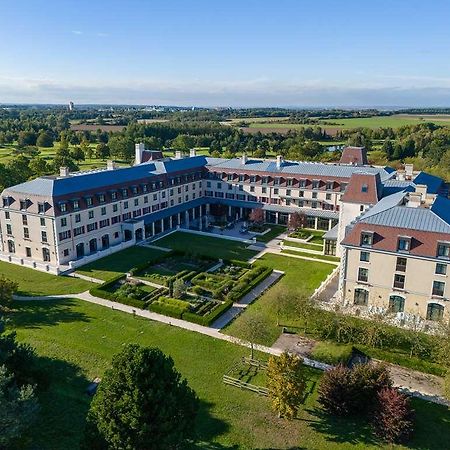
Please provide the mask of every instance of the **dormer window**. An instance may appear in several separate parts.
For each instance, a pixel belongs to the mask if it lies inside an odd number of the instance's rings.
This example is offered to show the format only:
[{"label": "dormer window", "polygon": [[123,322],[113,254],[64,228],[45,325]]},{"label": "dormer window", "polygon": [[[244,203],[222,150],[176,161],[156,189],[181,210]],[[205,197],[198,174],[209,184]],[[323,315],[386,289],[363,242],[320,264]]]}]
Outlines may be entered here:
[{"label": "dormer window", "polygon": [[117,200],[117,193],[118,192],[114,191],[112,192],[111,193],[111,199],[113,200]]},{"label": "dormer window", "polygon": [[93,204],[93,198],[91,197],[86,197],[86,203],[88,207],[92,206]]},{"label": "dormer window", "polygon": [[450,258],[450,243],[438,243],[437,250],[437,257],[442,258]]},{"label": "dormer window", "polygon": [[361,192],[366,193],[368,192],[368,185],[366,184],[362,184],[361,188]]},{"label": "dormer window", "polygon": [[320,181],[318,180],[313,180],[312,183],[312,189],[319,189],[320,185]]},{"label": "dormer window", "polygon": [[63,202],[64,203],[60,203],[59,207],[61,212],[67,212],[67,204]]},{"label": "dormer window", "polygon": [[45,212],[45,203],[38,203],[38,211],[40,214],[44,214]]},{"label": "dormer window", "polygon": [[78,210],[80,207],[79,200],[73,200],[72,205],[74,210]]},{"label": "dormer window", "polygon": [[326,185],[326,190],[333,190],[333,182],[327,182]]},{"label": "dormer window", "polygon": [[105,201],[105,195],[103,194],[99,194],[98,197],[100,203],[104,203]]},{"label": "dormer window", "polygon": [[22,210],[26,210],[28,206],[28,200],[20,200],[20,209]]},{"label": "dormer window", "polygon": [[3,207],[9,207],[10,205],[10,197],[3,197]]},{"label": "dormer window", "polygon": [[368,232],[364,231],[361,233],[361,237],[360,242],[361,246],[372,246],[373,244],[373,232]]},{"label": "dormer window", "polygon": [[411,238],[409,237],[399,237],[397,245],[397,251],[402,252],[408,252],[410,251],[411,243]]},{"label": "dormer window", "polygon": [[123,198],[129,197],[128,196],[128,190],[126,189],[122,189],[122,194]]},{"label": "dormer window", "polygon": [[138,193],[138,188],[137,186],[133,186],[132,189],[132,193],[135,195],[139,194]]}]

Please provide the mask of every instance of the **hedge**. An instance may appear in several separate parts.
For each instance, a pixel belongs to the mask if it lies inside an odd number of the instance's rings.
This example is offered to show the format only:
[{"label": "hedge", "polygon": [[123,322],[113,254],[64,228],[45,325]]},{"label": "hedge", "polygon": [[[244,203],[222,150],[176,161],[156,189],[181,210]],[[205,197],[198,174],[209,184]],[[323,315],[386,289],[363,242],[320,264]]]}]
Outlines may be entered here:
[{"label": "hedge", "polygon": [[140,300],[126,297],[118,296],[114,293],[107,290],[121,280],[126,278],[126,275],[118,275],[108,281],[97,287],[97,285],[89,290],[89,293],[94,296],[98,297],[115,302],[135,307],[140,309],[144,309],[146,304],[145,300]]},{"label": "hedge", "polygon": [[162,303],[154,302],[148,305],[148,309],[153,312],[180,319],[182,318],[182,316],[183,310],[180,309],[174,306]]},{"label": "hedge", "polygon": [[181,315],[183,319],[200,325],[209,326],[220,316],[223,314],[233,306],[233,301],[226,301],[215,308],[207,314],[203,316],[200,316],[189,312],[185,312]]},{"label": "hedge", "polygon": [[227,299],[233,301],[237,301],[243,297],[272,273],[273,269],[263,266],[259,266],[243,276],[231,291],[227,295]]}]

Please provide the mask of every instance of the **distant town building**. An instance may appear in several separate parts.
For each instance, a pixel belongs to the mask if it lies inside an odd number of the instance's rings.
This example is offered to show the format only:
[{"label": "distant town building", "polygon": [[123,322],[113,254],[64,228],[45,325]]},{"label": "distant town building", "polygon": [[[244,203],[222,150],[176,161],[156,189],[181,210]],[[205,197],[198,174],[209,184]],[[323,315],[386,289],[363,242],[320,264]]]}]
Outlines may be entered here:
[{"label": "distant town building", "polygon": [[68,107],[69,111],[73,111],[74,109],[74,103],[71,101],[70,100]]}]

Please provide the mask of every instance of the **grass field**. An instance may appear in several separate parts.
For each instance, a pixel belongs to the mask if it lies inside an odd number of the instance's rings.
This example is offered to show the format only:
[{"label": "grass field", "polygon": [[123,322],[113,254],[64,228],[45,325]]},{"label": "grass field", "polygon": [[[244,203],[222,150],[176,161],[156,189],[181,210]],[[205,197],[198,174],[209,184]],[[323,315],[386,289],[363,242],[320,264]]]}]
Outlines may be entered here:
[{"label": "grass field", "polygon": [[[290,422],[279,419],[269,409],[268,400],[255,394],[224,385],[221,380],[224,373],[241,357],[249,351],[235,345],[190,332],[75,300],[64,300],[59,302],[23,302],[15,304],[16,310],[11,316],[11,325],[17,328],[18,339],[35,347],[50,378],[50,388],[39,396],[42,406],[38,421],[29,432],[33,448],[44,449],[72,450],[78,448],[90,399],[85,393],[88,382],[97,376],[101,376],[110,363],[112,355],[119,351],[125,343],[138,343],[149,346],[155,346],[172,356],[178,369],[197,393],[201,401],[201,407],[197,422],[199,444],[187,448],[201,450],[276,449],[352,449],[405,448],[381,445],[373,439],[366,424],[360,420],[336,420],[325,416],[316,403],[320,373],[308,370],[308,395],[297,420]],[[446,408],[416,400],[412,402],[418,417],[415,436],[407,448],[424,449],[448,449],[448,431],[450,424],[450,413]]]},{"label": "grass field", "polygon": [[78,273],[106,281],[128,271],[132,268],[147,261],[150,261],[164,254],[163,251],[138,246],[134,246],[100,259],[86,265],[80,267],[75,271]]},{"label": "grass field", "polygon": [[154,242],[155,245],[197,254],[208,256],[213,258],[246,260],[254,256],[257,252],[246,249],[247,245],[237,241],[228,240],[217,237],[212,237],[183,232],[176,232]]},{"label": "grass field", "polygon": [[28,295],[37,296],[63,294],[70,294],[79,293],[88,290],[93,284],[80,279],[64,276],[57,276],[13,264],[0,261],[0,274],[7,278],[16,282],[19,284],[19,295]]},{"label": "grass field", "polygon": [[297,252],[297,250],[293,250],[288,249],[280,251],[285,254],[290,254],[298,256],[307,257],[333,262],[339,262],[340,258],[332,256],[326,255],[322,255],[314,254],[306,252],[302,252],[300,248]]},{"label": "grass field", "polygon": [[[289,289],[301,291],[307,294],[312,294],[315,290],[334,268],[332,265],[323,263],[281,256],[267,253],[257,260],[254,264],[259,264],[284,271],[285,275],[281,278],[277,285],[283,286]],[[262,314],[265,318],[267,323],[268,335],[267,339],[259,343],[271,346],[281,333],[281,328],[277,326],[277,316],[272,293],[276,287],[266,293],[249,306],[243,314],[247,314],[256,311]],[[239,337],[237,330],[241,316],[225,328],[225,333]]]},{"label": "grass field", "polygon": [[[407,125],[415,125],[421,123],[431,122],[439,125],[450,126],[450,115],[414,115],[398,114],[390,116],[377,116],[366,118],[328,119],[319,119],[318,125],[330,131],[331,134],[339,129],[348,129],[362,127],[372,128],[374,129],[384,127],[398,128]],[[289,123],[288,119],[284,118],[279,118],[270,121],[259,118],[258,120],[252,119],[245,120],[248,124],[249,131],[254,132],[258,130],[262,132],[267,131],[271,132],[282,131],[293,130],[301,128],[314,126],[314,124],[303,124]]]}]

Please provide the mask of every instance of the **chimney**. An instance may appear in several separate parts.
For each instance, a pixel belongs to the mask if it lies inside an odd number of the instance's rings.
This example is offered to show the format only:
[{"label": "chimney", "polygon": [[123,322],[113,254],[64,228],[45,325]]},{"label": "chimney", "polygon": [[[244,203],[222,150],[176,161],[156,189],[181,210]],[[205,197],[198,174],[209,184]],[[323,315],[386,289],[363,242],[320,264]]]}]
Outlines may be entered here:
[{"label": "chimney", "polygon": [[145,149],[145,144],[141,142],[142,143],[136,143],[135,146],[135,165],[138,165],[142,163],[142,159],[143,153]]},{"label": "chimney", "polygon": [[175,159],[182,159],[182,152],[180,150],[176,150],[178,151],[175,151]]},{"label": "chimney", "polygon": [[416,192],[410,192],[409,195],[407,206],[417,208],[421,206],[422,197],[420,193]]},{"label": "chimney", "polygon": [[247,156],[245,152],[242,155],[241,162],[244,166],[247,162]]},{"label": "chimney", "polygon": [[277,155],[277,157],[276,161],[277,169],[280,169],[282,167],[283,163],[283,157],[281,155]]},{"label": "chimney", "polygon": [[413,164],[405,164],[404,169],[405,167],[405,176],[406,180],[411,180],[413,176]]},{"label": "chimney", "polygon": [[60,177],[66,177],[68,176],[70,171],[68,167],[60,167]]},{"label": "chimney", "polygon": [[415,188],[415,193],[419,194],[421,197],[422,201],[425,201],[427,196],[427,185],[422,185],[418,184]]},{"label": "chimney", "polygon": [[190,149],[190,157],[195,157],[196,155],[196,149],[194,148],[192,149]]},{"label": "chimney", "polygon": [[107,170],[112,170],[116,169],[116,165],[114,161],[112,160],[107,160]]}]

